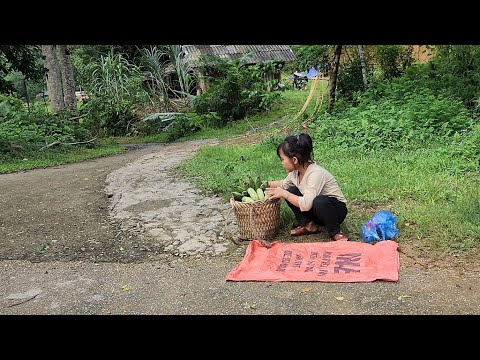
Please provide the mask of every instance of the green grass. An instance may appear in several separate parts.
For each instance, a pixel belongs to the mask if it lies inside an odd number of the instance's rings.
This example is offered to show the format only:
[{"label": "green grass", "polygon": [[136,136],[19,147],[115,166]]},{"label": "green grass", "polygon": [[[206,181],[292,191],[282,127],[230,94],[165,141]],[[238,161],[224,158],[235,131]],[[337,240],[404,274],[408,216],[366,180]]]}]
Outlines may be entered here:
[{"label": "green grass", "polygon": [[0,158],[0,174],[10,173],[38,168],[45,168],[70,163],[79,162],[84,160],[102,157],[122,153],[126,151],[124,147],[117,145],[107,145],[94,148],[74,148],[59,150],[61,149],[54,149],[43,151],[32,152],[23,154],[23,158]]},{"label": "green grass", "polygon": [[[342,227],[356,240],[361,241],[361,225],[379,210],[388,209],[397,217],[400,233],[398,241],[432,253],[459,252],[478,248],[480,240],[480,178],[475,175],[452,174],[446,165],[449,159],[439,154],[435,148],[419,149],[409,152],[382,150],[361,155],[355,150],[343,150],[324,148],[321,143],[315,147],[316,161],[327,169],[337,178],[348,201],[349,214]],[[227,201],[238,181],[247,175],[258,176],[263,180],[282,179],[286,174],[276,155],[277,137],[272,137],[259,144],[247,145],[204,147],[190,160],[183,163],[177,168],[181,173],[192,178],[198,187],[212,193],[219,194]],[[293,224],[293,216],[284,202],[281,204],[281,233],[285,234]]]}]

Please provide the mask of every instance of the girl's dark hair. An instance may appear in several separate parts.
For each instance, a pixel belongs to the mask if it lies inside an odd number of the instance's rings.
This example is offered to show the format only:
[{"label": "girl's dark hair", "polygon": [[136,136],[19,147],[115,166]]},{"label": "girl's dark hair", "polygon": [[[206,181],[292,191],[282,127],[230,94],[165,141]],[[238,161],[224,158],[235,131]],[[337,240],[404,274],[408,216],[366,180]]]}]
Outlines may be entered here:
[{"label": "girl's dark hair", "polygon": [[303,133],[298,135],[293,135],[286,137],[282,143],[278,145],[277,150],[277,156],[281,157],[280,156],[280,148],[286,156],[290,158],[297,157],[300,165],[303,165],[305,162],[312,161],[313,150],[313,146],[312,139],[308,134]]}]

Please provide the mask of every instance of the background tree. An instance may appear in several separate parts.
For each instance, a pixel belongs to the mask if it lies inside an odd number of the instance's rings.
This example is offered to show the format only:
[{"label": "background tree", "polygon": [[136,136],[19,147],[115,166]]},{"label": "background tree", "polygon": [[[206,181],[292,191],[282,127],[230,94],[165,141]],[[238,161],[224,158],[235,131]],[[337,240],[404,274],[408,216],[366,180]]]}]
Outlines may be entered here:
[{"label": "background tree", "polygon": [[58,52],[58,56],[59,64],[61,68],[62,80],[62,86],[64,98],[64,103],[67,108],[73,111],[76,111],[76,105],[75,86],[72,63],[70,58],[70,54],[67,45],[57,45]]},{"label": "background tree", "polygon": [[405,71],[413,62],[413,46],[393,45],[379,45],[375,47],[375,60],[382,74],[383,79],[389,80],[401,76]]},{"label": "background tree", "polygon": [[36,45],[0,45],[0,93],[11,93],[16,90],[14,84],[9,80],[4,77],[15,70],[23,74],[24,78],[28,80],[39,81],[43,78],[43,68],[39,60],[41,57],[40,47]]},{"label": "background tree", "polygon": [[44,65],[46,74],[47,86],[48,93],[52,112],[57,113],[65,108],[65,104],[63,96],[62,77],[56,54],[56,45],[41,45],[42,51],[44,59]]},{"label": "background tree", "polygon": [[322,72],[326,75],[330,70],[330,58],[329,54],[332,53],[332,45],[291,45],[291,48],[297,58],[297,60],[289,65],[285,68],[292,72],[297,71],[303,72],[313,67]]},{"label": "background tree", "polygon": [[365,58],[365,53],[363,47],[363,45],[358,45],[358,54],[360,59],[362,72],[362,77],[365,87],[366,88],[368,84],[367,77],[367,70]]},{"label": "background tree", "polygon": [[335,96],[338,72],[342,50],[342,45],[335,45],[334,57],[331,70],[329,77],[328,90],[328,99],[327,112],[331,113],[333,110],[335,100]]},{"label": "background tree", "polygon": [[337,77],[336,96],[336,100],[340,99],[352,103],[356,102],[358,95],[367,89],[367,84],[373,81],[375,60],[372,56],[373,52],[371,48],[357,45],[344,45],[342,48],[342,53],[341,60]]},{"label": "background tree", "polygon": [[477,112],[480,110],[480,45],[438,45],[433,49],[436,55],[428,64],[428,77],[431,89],[446,91],[462,99],[468,108]]}]

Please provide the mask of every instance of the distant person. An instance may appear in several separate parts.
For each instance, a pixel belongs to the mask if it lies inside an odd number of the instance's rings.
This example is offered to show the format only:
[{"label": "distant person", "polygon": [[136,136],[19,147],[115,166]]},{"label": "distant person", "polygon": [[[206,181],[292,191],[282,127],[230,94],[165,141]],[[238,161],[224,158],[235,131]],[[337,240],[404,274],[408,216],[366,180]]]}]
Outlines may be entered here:
[{"label": "distant person", "polygon": [[337,241],[348,241],[348,236],[340,230],[340,224],[345,220],[347,213],[346,200],[336,180],[332,174],[312,160],[313,146],[311,137],[307,134],[302,134],[288,136],[277,148],[277,154],[284,168],[289,174],[282,180],[267,181],[266,193],[273,198],[284,198],[294,214],[299,225],[290,231],[291,236],[309,235],[320,232],[319,226],[325,226],[331,239]]}]

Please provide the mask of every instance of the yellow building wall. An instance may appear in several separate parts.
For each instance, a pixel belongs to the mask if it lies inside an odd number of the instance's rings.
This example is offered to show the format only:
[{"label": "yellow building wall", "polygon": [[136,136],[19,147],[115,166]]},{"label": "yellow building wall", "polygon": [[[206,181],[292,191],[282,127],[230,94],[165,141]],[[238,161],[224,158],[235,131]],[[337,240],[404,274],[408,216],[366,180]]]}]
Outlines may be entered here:
[{"label": "yellow building wall", "polygon": [[414,59],[418,62],[422,63],[427,61],[434,56],[434,50],[430,48],[429,50],[428,45],[413,45],[413,51],[412,51]]}]

